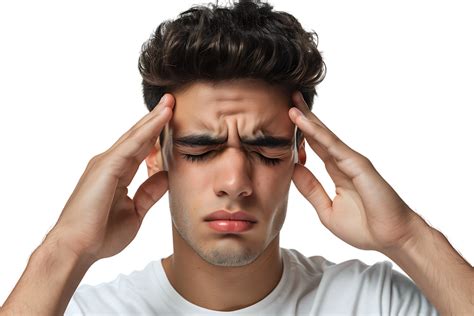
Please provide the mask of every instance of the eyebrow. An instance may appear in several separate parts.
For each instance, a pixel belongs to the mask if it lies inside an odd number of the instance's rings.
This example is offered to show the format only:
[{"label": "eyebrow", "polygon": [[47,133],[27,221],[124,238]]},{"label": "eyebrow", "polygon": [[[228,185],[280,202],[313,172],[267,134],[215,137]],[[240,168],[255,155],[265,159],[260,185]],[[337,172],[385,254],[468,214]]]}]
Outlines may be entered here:
[{"label": "eyebrow", "polygon": [[[256,147],[279,148],[291,148],[293,143],[292,139],[281,137],[266,135],[260,135],[256,137],[242,137],[241,142],[247,146]],[[224,144],[228,140],[225,138],[217,138],[212,136],[208,134],[192,134],[184,136],[175,138],[174,141],[178,145],[190,147],[215,146]]]}]

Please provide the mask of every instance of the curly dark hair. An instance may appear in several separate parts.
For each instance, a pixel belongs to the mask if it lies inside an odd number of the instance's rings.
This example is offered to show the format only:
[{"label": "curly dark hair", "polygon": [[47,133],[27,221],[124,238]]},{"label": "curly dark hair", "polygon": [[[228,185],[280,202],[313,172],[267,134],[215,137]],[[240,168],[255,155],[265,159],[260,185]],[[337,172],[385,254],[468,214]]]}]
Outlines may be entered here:
[{"label": "curly dark hair", "polygon": [[[174,91],[194,81],[216,82],[226,80],[246,78],[261,79],[270,84],[282,85],[292,91],[297,90],[301,91],[306,102],[311,110],[316,92],[316,86],[325,78],[326,66],[318,49],[318,36],[316,32],[306,32],[297,19],[289,13],[274,10],[272,5],[255,0],[234,2],[228,7],[219,7],[217,0],[215,4],[197,5],[179,14],[177,19],[163,21],[151,36],[142,46],[138,66],[142,79],[144,102],[150,112],[165,93]],[[297,143],[303,134],[298,129],[297,136]],[[163,144],[163,139],[161,134],[159,143]]]}]

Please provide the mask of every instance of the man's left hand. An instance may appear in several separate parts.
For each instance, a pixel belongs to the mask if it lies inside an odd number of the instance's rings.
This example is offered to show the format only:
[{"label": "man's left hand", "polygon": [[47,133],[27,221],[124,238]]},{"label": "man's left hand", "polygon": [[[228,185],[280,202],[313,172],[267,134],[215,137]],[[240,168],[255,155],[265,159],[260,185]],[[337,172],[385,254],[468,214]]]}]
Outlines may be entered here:
[{"label": "man's left hand", "polygon": [[331,200],[322,185],[309,169],[300,164],[295,164],[292,180],[301,194],[313,205],[323,225],[345,242],[360,249],[379,251],[383,253],[391,249],[401,247],[414,236],[421,219],[400,197],[389,184],[385,181],[372,164],[369,159],[352,149],[344,143],[312,113],[306,104],[300,92],[296,92],[292,95],[293,105],[298,109],[292,108],[288,111],[290,118],[302,132],[308,144],[323,161],[328,172],[335,185],[336,196]]}]

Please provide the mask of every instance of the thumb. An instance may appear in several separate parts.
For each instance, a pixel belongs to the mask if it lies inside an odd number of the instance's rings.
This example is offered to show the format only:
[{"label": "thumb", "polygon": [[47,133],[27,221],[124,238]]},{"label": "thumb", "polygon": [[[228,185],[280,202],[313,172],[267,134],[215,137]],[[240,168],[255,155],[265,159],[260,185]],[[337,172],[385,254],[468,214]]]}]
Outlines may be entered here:
[{"label": "thumb", "polygon": [[140,186],[137,190],[133,198],[133,200],[136,211],[142,221],[148,211],[164,194],[168,189],[168,175],[167,171],[159,171],[151,176],[144,182]]},{"label": "thumb", "polygon": [[305,167],[301,164],[297,163],[294,168],[292,179],[299,192],[310,202],[315,209],[323,225],[327,226],[332,207],[332,202],[325,190],[321,184],[313,174]]}]

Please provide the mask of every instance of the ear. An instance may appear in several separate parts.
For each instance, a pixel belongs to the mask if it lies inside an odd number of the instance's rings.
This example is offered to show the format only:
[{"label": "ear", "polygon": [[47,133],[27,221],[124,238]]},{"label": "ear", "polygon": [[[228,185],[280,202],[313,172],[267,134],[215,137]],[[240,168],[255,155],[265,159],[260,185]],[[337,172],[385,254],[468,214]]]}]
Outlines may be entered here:
[{"label": "ear", "polygon": [[146,158],[145,159],[147,167],[148,173],[148,177],[149,177],[158,172],[164,170],[162,152],[159,140],[157,140],[157,141]]},{"label": "ear", "polygon": [[304,165],[306,161],[305,143],[305,141],[304,137],[301,137],[300,143],[298,146],[298,163]]}]

